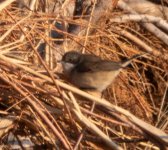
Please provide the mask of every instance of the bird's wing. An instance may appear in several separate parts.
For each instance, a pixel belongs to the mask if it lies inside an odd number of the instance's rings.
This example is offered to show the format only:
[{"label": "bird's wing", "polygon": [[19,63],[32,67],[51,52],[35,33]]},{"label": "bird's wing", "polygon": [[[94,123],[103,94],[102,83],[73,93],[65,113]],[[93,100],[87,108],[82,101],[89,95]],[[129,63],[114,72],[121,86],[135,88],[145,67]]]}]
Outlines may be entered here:
[{"label": "bird's wing", "polygon": [[120,64],[121,63],[114,62],[103,60],[99,60],[95,61],[84,61],[80,63],[80,64],[76,66],[77,71],[80,72],[89,72],[104,71],[110,71],[117,70],[122,67]]},{"label": "bird's wing", "polygon": [[116,62],[104,60],[101,60],[99,57],[91,55],[84,55],[87,57],[83,57],[83,59],[76,67],[76,71],[79,72],[88,72],[105,71],[112,71],[117,70],[121,68],[124,68],[129,65],[132,61],[132,60],[142,56],[143,55],[147,54],[145,53],[146,54],[134,55],[134,56],[130,58],[125,61],[121,62]]}]

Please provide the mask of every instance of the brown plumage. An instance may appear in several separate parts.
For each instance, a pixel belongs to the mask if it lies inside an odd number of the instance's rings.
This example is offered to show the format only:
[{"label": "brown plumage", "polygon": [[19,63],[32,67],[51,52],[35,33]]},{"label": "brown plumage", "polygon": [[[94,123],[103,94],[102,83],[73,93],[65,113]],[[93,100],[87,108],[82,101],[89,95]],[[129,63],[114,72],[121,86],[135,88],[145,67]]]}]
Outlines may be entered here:
[{"label": "brown plumage", "polygon": [[63,57],[62,58],[62,63],[65,75],[69,78],[72,83],[78,87],[84,89],[93,89],[101,92],[107,88],[114,80],[123,68],[127,66],[127,65],[131,63],[132,59],[134,59],[141,56],[142,55],[135,55],[129,59],[125,60],[127,61],[119,62],[115,62],[107,60],[103,60],[99,57],[93,55],[87,54],[81,54],[77,52],[73,51],[72,51],[65,53]]}]

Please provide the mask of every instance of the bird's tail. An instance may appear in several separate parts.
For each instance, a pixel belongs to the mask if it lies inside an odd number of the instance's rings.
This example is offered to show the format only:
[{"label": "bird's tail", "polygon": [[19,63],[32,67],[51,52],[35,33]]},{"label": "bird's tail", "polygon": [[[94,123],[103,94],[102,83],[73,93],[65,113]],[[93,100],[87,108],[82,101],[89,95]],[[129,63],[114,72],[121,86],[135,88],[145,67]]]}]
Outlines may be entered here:
[{"label": "bird's tail", "polygon": [[146,53],[142,53],[144,54],[139,54],[135,55],[128,59],[122,62],[121,65],[124,69],[126,67],[133,61],[131,60],[136,59],[142,56],[148,54]]}]

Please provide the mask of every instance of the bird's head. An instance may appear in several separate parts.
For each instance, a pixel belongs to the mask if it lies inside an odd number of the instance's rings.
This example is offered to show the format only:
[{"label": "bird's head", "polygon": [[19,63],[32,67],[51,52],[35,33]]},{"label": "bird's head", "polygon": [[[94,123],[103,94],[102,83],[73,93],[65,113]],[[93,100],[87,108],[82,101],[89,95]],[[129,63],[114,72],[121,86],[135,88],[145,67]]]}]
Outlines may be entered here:
[{"label": "bird's head", "polygon": [[68,51],[70,52],[66,52],[63,56],[61,61],[65,74],[69,74],[76,65],[80,62],[80,58],[81,54],[75,51]]}]

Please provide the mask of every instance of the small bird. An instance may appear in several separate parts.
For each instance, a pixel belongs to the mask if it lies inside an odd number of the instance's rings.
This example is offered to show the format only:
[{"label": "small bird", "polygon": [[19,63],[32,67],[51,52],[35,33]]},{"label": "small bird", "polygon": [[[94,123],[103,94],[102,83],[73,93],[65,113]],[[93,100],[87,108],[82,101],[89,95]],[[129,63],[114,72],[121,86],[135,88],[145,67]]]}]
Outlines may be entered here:
[{"label": "small bird", "polygon": [[66,77],[67,76],[70,80],[71,83],[75,85],[79,88],[82,89],[91,90],[95,90],[101,92],[105,90],[114,80],[120,72],[123,69],[132,62],[132,60],[141,56],[143,55],[135,55],[129,59],[125,61],[121,62],[115,62],[108,60],[103,60],[99,57],[94,55],[88,54],[82,54],[75,51],[69,51],[64,54],[61,61],[63,67],[63,71]]}]

